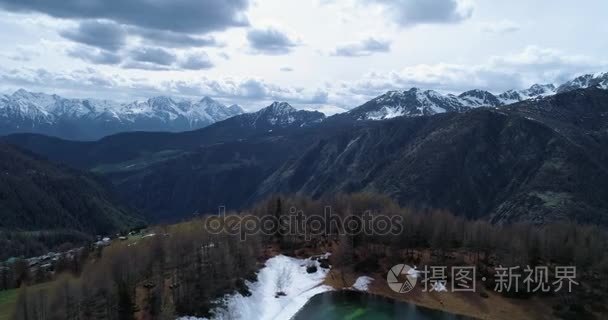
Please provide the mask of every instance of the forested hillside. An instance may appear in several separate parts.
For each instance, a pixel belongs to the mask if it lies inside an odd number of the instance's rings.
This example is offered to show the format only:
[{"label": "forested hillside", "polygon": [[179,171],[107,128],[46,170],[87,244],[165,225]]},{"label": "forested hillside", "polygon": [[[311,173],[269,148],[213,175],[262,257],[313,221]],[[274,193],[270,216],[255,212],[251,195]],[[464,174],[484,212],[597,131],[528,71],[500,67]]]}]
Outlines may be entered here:
[{"label": "forested hillside", "polygon": [[[339,115],[305,124],[285,121],[294,117],[294,112],[238,116],[200,130],[176,134],[150,133],[121,134],[95,142],[77,143],[33,135],[8,136],[6,140],[63,163],[100,173],[111,180],[121,197],[153,219],[178,219],[196,213],[215,212],[220,205],[236,210],[274,193],[299,193],[318,198],[325,195],[366,191],[388,195],[402,205],[444,209],[462,216],[487,219],[498,224],[522,221],[543,224],[549,222],[571,220],[586,223],[608,225],[608,169],[605,163],[608,158],[608,91],[591,88],[571,91],[500,108],[479,108],[464,112],[415,117],[399,117],[382,121],[358,121],[347,115]],[[268,117],[271,121],[259,126],[261,117]]]},{"label": "forested hillside", "polygon": [[141,218],[130,209],[120,204],[102,179],[88,173],[84,173],[65,167],[49,163],[39,157],[22,151],[13,146],[0,142],[0,231],[34,231],[60,229],[66,229],[96,234],[104,234],[126,228],[142,223]]}]

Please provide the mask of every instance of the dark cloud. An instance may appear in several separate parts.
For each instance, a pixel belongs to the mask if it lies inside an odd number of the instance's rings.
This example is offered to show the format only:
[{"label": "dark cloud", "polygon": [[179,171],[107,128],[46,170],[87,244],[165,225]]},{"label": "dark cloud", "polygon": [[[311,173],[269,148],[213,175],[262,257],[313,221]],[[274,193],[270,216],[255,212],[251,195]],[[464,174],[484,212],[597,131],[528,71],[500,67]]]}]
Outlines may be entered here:
[{"label": "dark cloud", "polygon": [[473,9],[467,6],[460,0],[359,0],[369,4],[379,4],[385,7],[387,13],[398,25],[406,27],[421,24],[452,23],[456,23],[467,19],[471,17]]},{"label": "dark cloud", "polygon": [[119,49],[125,45],[127,34],[123,27],[113,22],[107,21],[101,21],[91,20],[91,21],[82,21],[77,28],[61,31],[61,36],[70,40],[80,43],[106,50],[114,51]]},{"label": "dark cloud", "polygon": [[122,57],[114,53],[103,50],[91,49],[81,46],[74,49],[68,51],[68,55],[94,64],[113,65],[119,64],[122,60]]},{"label": "dark cloud", "polygon": [[280,55],[289,53],[292,49],[298,45],[295,41],[291,40],[286,34],[278,30],[271,28],[264,29],[253,29],[248,32],[247,37],[250,46],[254,53],[274,55]]},{"label": "dark cloud", "polygon": [[212,68],[213,64],[206,53],[199,53],[195,54],[191,54],[178,65],[183,69],[194,70],[199,70]]},{"label": "dark cloud", "polygon": [[176,56],[164,49],[161,48],[143,47],[130,51],[129,55],[132,60],[136,62],[140,62],[154,64],[162,66],[168,66],[173,64],[176,60]]},{"label": "dark cloud", "polygon": [[357,43],[353,43],[345,44],[337,46],[331,54],[335,56],[356,57],[364,56],[368,56],[374,54],[374,53],[389,52],[391,44],[390,41],[371,38],[369,38]]},{"label": "dark cloud", "polygon": [[0,7],[13,12],[37,12],[60,18],[75,19],[107,19],[122,24],[151,29],[188,33],[205,33],[224,30],[231,27],[246,26],[248,22],[245,13],[249,6],[249,0],[173,0],[169,1],[151,0],[63,0],[59,1],[43,0],[0,0]]},{"label": "dark cloud", "polygon": [[212,36],[201,37],[191,36],[191,35],[169,31],[162,31],[138,28],[131,28],[130,33],[142,37],[149,44],[160,46],[178,48],[205,47],[211,47],[209,46],[217,47],[222,45]]}]

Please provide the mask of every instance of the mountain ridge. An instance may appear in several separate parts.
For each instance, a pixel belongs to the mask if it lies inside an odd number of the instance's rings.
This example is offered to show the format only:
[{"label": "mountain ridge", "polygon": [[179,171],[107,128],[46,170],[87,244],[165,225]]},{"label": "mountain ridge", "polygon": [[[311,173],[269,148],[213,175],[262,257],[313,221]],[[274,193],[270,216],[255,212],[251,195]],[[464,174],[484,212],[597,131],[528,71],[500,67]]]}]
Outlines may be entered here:
[{"label": "mountain ridge", "polygon": [[[555,221],[574,220],[583,223],[607,225],[608,159],[608,91],[590,87],[524,101],[513,105],[496,108],[474,108],[459,112],[447,112],[427,116],[397,117],[380,121],[361,121],[340,115],[325,118],[312,114],[314,122],[282,121],[269,122],[267,116],[255,126],[256,114],[240,115],[199,130],[183,133],[124,133],[95,142],[79,143],[39,136],[10,136],[3,139],[59,161],[97,172],[110,179],[121,197],[153,219],[164,218],[178,219],[193,212],[215,212],[219,205],[237,209],[277,193],[309,195],[318,198],[337,193],[374,192],[388,195],[403,205],[443,209],[472,218],[484,218],[496,223],[527,221],[541,224]],[[287,110],[282,120],[291,118],[295,114],[288,105],[277,103],[264,110]]]},{"label": "mountain ridge", "polygon": [[474,89],[466,91],[458,95],[449,93],[445,94],[432,90],[423,90],[416,87],[401,91],[389,91],[361,105],[346,112],[346,115],[359,120],[382,120],[402,116],[412,117],[449,112],[461,112],[480,107],[502,107],[523,101],[541,98],[578,89],[596,87],[602,89],[608,89],[608,73],[599,73],[580,76],[562,84],[557,87],[552,84],[535,84],[524,90],[509,90],[496,95],[486,90]]},{"label": "mountain ridge", "polygon": [[144,101],[135,101],[122,104],[107,100],[85,99],[70,99],[48,94],[30,92],[20,88],[12,94],[0,96],[0,134],[27,132],[39,133],[74,140],[95,140],[114,133],[136,131],[164,131],[175,132],[192,130],[204,127],[245,112],[238,104],[227,107],[206,96],[198,101],[176,99],[166,96],[159,96],[150,98]]},{"label": "mountain ridge", "polygon": [[[0,95],[0,135],[15,133],[39,133],[71,140],[96,140],[102,137],[122,132],[142,131],[179,132],[199,129],[244,113],[243,109],[237,105],[226,106],[207,96],[195,101],[162,96],[153,97],[146,100],[121,104],[107,100],[85,99],[68,99],[55,95],[29,92],[20,88],[11,95]],[[468,90],[458,95],[417,88],[397,91],[389,91],[357,107],[338,115],[349,117],[359,120],[381,120],[401,116],[411,117],[449,112],[461,112],[480,107],[501,107],[523,101],[545,97],[577,89],[593,87],[608,89],[608,73],[598,73],[579,76],[558,86],[551,84],[535,84],[524,90],[509,90],[499,94],[479,89]],[[259,115],[259,110],[250,114]]]}]

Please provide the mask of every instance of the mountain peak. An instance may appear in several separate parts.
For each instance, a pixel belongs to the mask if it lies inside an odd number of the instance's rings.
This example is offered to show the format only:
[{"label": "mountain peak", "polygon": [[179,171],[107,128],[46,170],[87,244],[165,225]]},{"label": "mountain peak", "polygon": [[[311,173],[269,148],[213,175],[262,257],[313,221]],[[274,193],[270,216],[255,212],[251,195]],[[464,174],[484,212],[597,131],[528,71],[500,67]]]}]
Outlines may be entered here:
[{"label": "mountain peak", "polygon": [[150,105],[163,104],[173,104],[174,102],[174,101],[171,97],[165,96],[158,96],[150,98],[149,97],[148,101]]},{"label": "mountain peak", "polygon": [[578,77],[561,85],[556,89],[557,93],[579,89],[582,89],[592,87],[596,87],[602,89],[608,89],[608,72],[600,72],[593,74],[586,74]]},{"label": "mountain peak", "polygon": [[550,95],[555,93],[555,91],[556,87],[552,84],[535,84],[530,87],[530,88],[525,91],[527,91],[527,95],[531,97]]},{"label": "mountain peak", "polygon": [[199,102],[207,104],[221,104],[219,103],[215,100],[207,96],[206,96],[202,98]]},{"label": "mountain peak", "polygon": [[266,111],[270,111],[274,113],[289,113],[296,112],[298,111],[289,104],[289,103],[285,102],[281,102],[275,101],[270,105],[262,110]]},{"label": "mountain peak", "polygon": [[228,109],[231,113],[238,114],[240,114],[245,113],[244,109],[239,105],[238,104],[234,104],[230,106],[229,105]]},{"label": "mountain peak", "polygon": [[226,107],[225,105],[209,97],[203,97],[198,104],[204,111],[216,121],[224,120],[234,116],[239,115],[243,113],[242,109],[238,109]]},{"label": "mountain peak", "polygon": [[30,92],[22,88],[21,88],[17,90],[11,95],[14,96],[22,96],[31,94]]}]

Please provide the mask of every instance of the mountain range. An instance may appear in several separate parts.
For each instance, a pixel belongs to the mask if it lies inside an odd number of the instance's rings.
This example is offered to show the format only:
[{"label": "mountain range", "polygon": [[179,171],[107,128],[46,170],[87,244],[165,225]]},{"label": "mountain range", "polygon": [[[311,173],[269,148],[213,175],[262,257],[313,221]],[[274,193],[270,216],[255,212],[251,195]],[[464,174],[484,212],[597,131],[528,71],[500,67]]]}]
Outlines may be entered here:
[{"label": "mountain range", "polygon": [[198,101],[179,100],[163,96],[151,98],[145,101],[139,101],[123,104],[105,100],[83,99],[69,99],[58,96],[41,93],[34,93],[21,89],[12,94],[0,96],[0,135],[12,133],[27,132],[37,133],[75,140],[95,140],[105,136],[121,132],[140,131],[167,131],[174,132],[192,130],[204,127],[216,122],[244,113],[243,109],[237,105],[227,107],[208,97],[202,99]]},{"label": "mountain range", "polygon": [[[151,98],[145,101],[136,101],[129,103],[119,103],[106,100],[84,99],[69,99],[54,95],[30,92],[20,89],[12,94],[0,96],[0,135],[16,133],[38,133],[70,140],[96,140],[116,133],[140,131],[177,132],[199,129],[215,123],[245,113],[239,105],[226,106],[208,97],[193,101],[162,96]],[[360,120],[381,120],[399,116],[418,116],[449,112],[461,112],[479,107],[499,107],[526,100],[549,96],[571,90],[591,87],[608,88],[608,73],[599,73],[580,76],[557,87],[551,84],[540,85],[536,84],[525,90],[510,90],[497,95],[487,91],[476,89],[467,91],[458,95],[441,93],[436,91],[413,88],[402,91],[390,91],[342,114]],[[285,105],[277,104],[279,108]]]},{"label": "mountain range", "polygon": [[599,73],[580,76],[557,87],[552,84],[534,84],[530,88],[522,90],[509,90],[496,96],[488,91],[476,89],[467,91],[458,95],[440,93],[433,90],[424,90],[417,88],[413,88],[403,91],[390,91],[369,101],[362,105],[347,112],[347,115],[359,120],[382,120],[400,116],[419,116],[450,112],[461,112],[480,107],[500,107],[527,100],[541,98],[573,90],[594,87],[608,90],[608,73]]},{"label": "mountain range", "polygon": [[[68,99],[55,95],[29,92],[21,89],[12,94],[0,96],[0,135],[16,133],[38,133],[70,140],[96,140],[109,135],[124,132],[141,131],[178,132],[198,129],[244,113],[243,109],[237,105],[227,107],[208,97],[193,101],[160,96],[146,100],[122,104],[106,100],[84,99]],[[449,112],[461,112],[479,107],[499,107],[526,100],[539,98],[571,90],[591,87],[608,88],[608,73],[599,73],[580,76],[557,87],[551,84],[540,85],[536,84],[525,90],[510,90],[497,95],[487,91],[476,89],[457,95],[440,93],[436,91],[413,88],[403,91],[390,91],[365,103],[345,113],[345,115],[360,120],[381,120],[399,116],[418,116]],[[285,104],[277,103],[277,113]]]},{"label": "mountain range", "polygon": [[425,116],[397,117],[380,121],[361,121],[352,116],[357,110],[330,117],[311,111],[299,111],[284,103],[275,103],[255,113],[239,115],[198,130],[179,133],[125,133],[90,142],[75,142],[34,134],[9,135],[4,140],[43,155],[53,161],[98,174],[111,181],[122,200],[142,212],[150,222],[179,219],[196,212],[215,212],[220,205],[236,210],[276,193],[304,194],[319,198],[333,194],[365,191],[385,194],[406,206],[445,209],[459,215],[502,223],[529,221],[540,224],[557,221],[571,220],[608,226],[608,99],[608,91],[594,86],[586,89],[565,90],[553,95],[544,95],[506,106],[470,108],[461,112],[446,112]]},{"label": "mountain range", "polygon": [[[560,86],[534,86],[524,91],[512,91],[496,96],[486,91],[472,90],[457,96],[416,89],[389,92],[345,113],[327,117],[321,112],[298,110],[284,102],[276,102],[256,112],[237,115],[196,130],[175,133],[161,132],[124,132],[93,141],[72,141],[39,134],[12,134],[0,139],[51,160],[54,166],[70,166],[74,176],[80,170],[110,182],[118,203],[124,203],[140,212],[151,222],[180,219],[196,212],[213,212],[221,205],[235,210],[276,193],[304,194],[319,198],[333,194],[364,191],[382,193],[407,206],[445,209],[460,215],[503,223],[530,221],[541,224],[554,221],[573,220],[580,222],[608,225],[608,92],[606,74],[579,77]],[[510,105],[506,99],[522,100]],[[166,97],[165,103],[173,105],[174,101]],[[144,106],[156,105],[152,100]],[[382,113],[390,107],[392,113]]]}]

